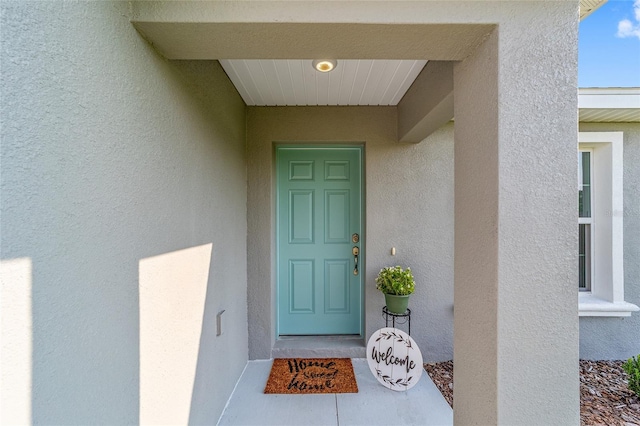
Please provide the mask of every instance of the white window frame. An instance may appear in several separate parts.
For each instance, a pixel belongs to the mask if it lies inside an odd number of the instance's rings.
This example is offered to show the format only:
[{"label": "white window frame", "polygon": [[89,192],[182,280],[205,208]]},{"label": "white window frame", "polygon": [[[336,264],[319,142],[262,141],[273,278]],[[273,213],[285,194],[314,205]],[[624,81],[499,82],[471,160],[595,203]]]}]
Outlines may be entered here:
[{"label": "white window frame", "polygon": [[[592,284],[595,276],[594,272],[595,256],[594,231],[595,228],[594,223],[595,222],[594,217],[595,207],[594,198],[594,182],[595,184],[594,175],[594,157],[593,148],[587,148],[580,146],[579,147],[578,153],[586,152],[590,153],[589,169],[590,173],[590,195],[589,197],[590,203],[589,207],[590,217],[578,217],[578,223],[580,224],[589,225],[589,272],[588,270],[589,278],[588,288],[584,290],[579,290],[582,292],[590,292],[592,288]],[[582,185],[582,179],[580,179],[579,186]]]},{"label": "white window frame", "polygon": [[590,291],[579,291],[579,316],[596,316],[621,317],[630,316],[632,312],[640,310],[636,305],[624,301],[623,212],[623,132],[579,132],[579,150],[591,150],[592,220],[592,271]]}]

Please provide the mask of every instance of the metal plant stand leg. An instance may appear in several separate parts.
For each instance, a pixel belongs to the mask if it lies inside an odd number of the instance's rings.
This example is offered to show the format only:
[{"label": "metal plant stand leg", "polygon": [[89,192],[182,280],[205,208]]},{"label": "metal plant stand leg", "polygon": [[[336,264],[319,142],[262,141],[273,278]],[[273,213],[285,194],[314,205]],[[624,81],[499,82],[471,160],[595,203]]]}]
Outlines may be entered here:
[{"label": "metal plant stand leg", "polygon": [[398,324],[408,324],[408,335],[412,334],[411,333],[411,311],[409,308],[404,314],[398,314],[388,311],[387,306],[382,307],[382,315],[385,320],[385,327],[389,327],[389,321],[391,320],[393,328],[396,328],[396,319],[398,319]]}]

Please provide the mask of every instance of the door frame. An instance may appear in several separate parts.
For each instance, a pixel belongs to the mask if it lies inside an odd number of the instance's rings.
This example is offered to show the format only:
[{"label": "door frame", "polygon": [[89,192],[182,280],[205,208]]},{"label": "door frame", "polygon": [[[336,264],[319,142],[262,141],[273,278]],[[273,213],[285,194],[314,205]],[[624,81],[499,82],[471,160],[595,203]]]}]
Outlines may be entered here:
[{"label": "door frame", "polygon": [[[273,166],[274,170],[273,181],[274,207],[274,221],[272,229],[272,234],[275,244],[274,268],[275,274],[275,300],[273,305],[275,321],[275,336],[277,340],[284,336],[290,337],[291,335],[280,335],[279,304],[280,288],[279,284],[280,272],[279,266],[280,254],[280,243],[278,238],[279,224],[279,208],[280,194],[278,184],[278,159],[277,150],[282,147],[315,149],[319,148],[336,149],[358,149],[360,156],[360,194],[361,198],[360,217],[360,225],[361,229],[359,246],[361,255],[358,260],[361,281],[360,292],[360,333],[348,336],[363,337],[365,332],[366,304],[365,297],[366,291],[366,216],[365,143],[326,143],[316,142],[312,143],[296,142],[281,142],[273,144]],[[308,336],[332,336],[330,335],[317,335],[312,334]]]}]

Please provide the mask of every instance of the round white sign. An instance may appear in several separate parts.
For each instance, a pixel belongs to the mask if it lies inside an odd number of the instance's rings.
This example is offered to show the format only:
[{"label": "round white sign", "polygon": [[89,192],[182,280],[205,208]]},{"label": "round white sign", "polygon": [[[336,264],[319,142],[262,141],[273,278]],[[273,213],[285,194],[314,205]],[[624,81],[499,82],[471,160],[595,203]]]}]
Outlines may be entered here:
[{"label": "round white sign", "polygon": [[423,360],[422,355],[415,341],[403,331],[395,328],[382,328],[373,333],[368,342],[367,349],[367,358],[369,367],[372,373],[383,386],[396,391],[406,391],[415,385],[421,377],[423,369]]}]

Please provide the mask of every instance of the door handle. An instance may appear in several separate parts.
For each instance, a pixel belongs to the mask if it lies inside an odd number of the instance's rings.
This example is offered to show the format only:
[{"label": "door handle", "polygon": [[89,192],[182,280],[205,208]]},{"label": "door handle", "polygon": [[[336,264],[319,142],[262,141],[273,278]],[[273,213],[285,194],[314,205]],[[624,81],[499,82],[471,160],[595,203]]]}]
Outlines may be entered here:
[{"label": "door handle", "polygon": [[356,246],[355,245],[352,249],[352,253],[354,256],[354,262],[355,266],[353,272],[354,275],[358,275],[359,273],[358,268],[358,264],[359,248]]}]

